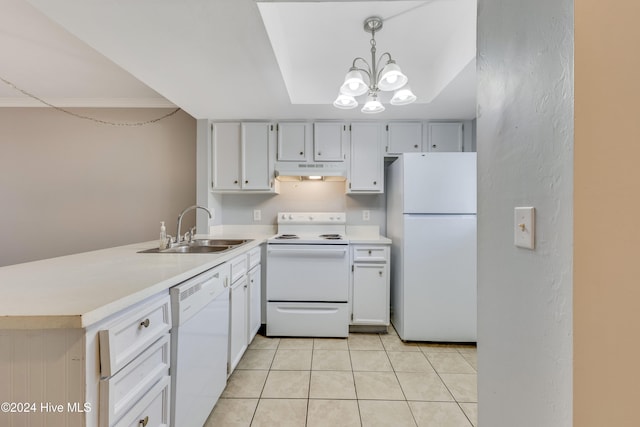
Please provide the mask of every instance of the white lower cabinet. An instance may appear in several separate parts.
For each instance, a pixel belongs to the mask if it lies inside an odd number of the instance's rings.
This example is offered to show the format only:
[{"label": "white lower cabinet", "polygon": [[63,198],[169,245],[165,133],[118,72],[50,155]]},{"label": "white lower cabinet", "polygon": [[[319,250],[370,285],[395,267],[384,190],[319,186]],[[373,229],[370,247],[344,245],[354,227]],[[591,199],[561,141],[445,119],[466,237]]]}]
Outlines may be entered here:
[{"label": "white lower cabinet", "polygon": [[228,376],[232,373],[261,326],[261,266],[260,262],[261,248],[257,247],[235,258],[230,261],[232,282],[230,293],[229,353],[228,362]]},{"label": "white lower cabinet", "polygon": [[251,343],[261,326],[261,263],[251,268],[248,274],[249,288],[249,299],[248,322],[248,333],[247,342]]},{"label": "white lower cabinet", "polygon": [[169,295],[164,293],[158,297],[153,298],[142,304],[126,310],[112,320],[100,326],[99,334],[100,348],[100,371],[101,369],[99,419],[101,427],[138,425],[155,426],[167,426],[169,422],[170,378],[169,374],[171,313]]},{"label": "white lower cabinet", "polygon": [[390,291],[389,272],[389,247],[385,245],[368,246],[352,245],[352,267],[351,290],[351,325],[376,325],[389,326]]},{"label": "white lower cabinet", "polygon": [[248,286],[246,276],[243,276],[232,284],[230,294],[230,321],[229,344],[228,372],[229,376],[233,371],[247,348],[247,306]]}]

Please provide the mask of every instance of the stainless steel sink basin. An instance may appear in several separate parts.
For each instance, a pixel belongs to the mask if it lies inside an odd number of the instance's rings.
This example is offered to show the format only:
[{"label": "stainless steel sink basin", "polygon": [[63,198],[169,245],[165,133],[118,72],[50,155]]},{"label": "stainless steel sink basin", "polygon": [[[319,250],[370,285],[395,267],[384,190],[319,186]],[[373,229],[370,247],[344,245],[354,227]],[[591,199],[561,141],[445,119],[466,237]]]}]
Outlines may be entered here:
[{"label": "stainless steel sink basin", "polygon": [[232,239],[196,239],[189,243],[185,243],[163,250],[156,248],[140,251],[138,253],[166,253],[170,254],[185,253],[218,253],[233,249],[243,244],[251,241],[252,240]]},{"label": "stainless steel sink basin", "polygon": [[189,244],[192,246],[235,246],[246,243],[251,240],[233,239],[195,239]]},{"label": "stainless steel sink basin", "polygon": [[185,246],[178,246],[164,250],[159,252],[166,253],[206,253],[219,252],[226,251],[232,248],[229,246],[206,246],[202,245],[198,246],[187,245]]}]

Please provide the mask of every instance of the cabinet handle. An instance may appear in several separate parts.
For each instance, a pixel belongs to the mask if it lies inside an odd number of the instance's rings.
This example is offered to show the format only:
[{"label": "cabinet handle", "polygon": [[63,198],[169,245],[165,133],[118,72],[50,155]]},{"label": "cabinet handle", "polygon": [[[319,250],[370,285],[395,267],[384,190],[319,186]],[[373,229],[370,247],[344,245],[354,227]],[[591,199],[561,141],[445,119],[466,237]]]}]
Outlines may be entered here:
[{"label": "cabinet handle", "polygon": [[415,143],[414,148],[418,148],[418,145],[416,144]]},{"label": "cabinet handle", "polygon": [[245,180],[245,184],[248,184],[249,181],[247,180]]},{"label": "cabinet handle", "polygon": [[318,156],[321,156],[321,152],[318,152]]},{"label": "cabinet handle", "polygon": [[234,180],[234,184],[238,184],[238,180]]},{"label": "cabinet handle", "polygon": [[373,185],[377,185],[377,181],[373,181]]},{"label": "cabinet handle", "polygon": [[146,427],[149,421],[149,417],[147,416],[144,417],[146,418],[141,419],[138,424],[143,427]]},{"label": "cabinet handle", "polygon": [[371,249],[370,251],[369,249],[368,254],[371,255],[372,253]]},{"label": "cabinet handle", "polygon": [[434,144],[433,143],[432,148],[436,148],[437,146],[438,145]]},{"label": "cabinet handle", "polygon": [[248,285],[245,284],[244,287],[245,289],[248,288]]},{"label": "cabinet handle", "polygon": [[301,156],[305,154],[302,152],[299,153]]},{"label": "cabinet handle", "polygon": [[148,318],[146,319],[140,323],[140,326],[146,328],[148,328],[150,324],[150,320]]},{"label": "cabinet handle", "polygon": [[379,276],[382,277],[383,276],[383,272],[381,271],[379,271]]}]

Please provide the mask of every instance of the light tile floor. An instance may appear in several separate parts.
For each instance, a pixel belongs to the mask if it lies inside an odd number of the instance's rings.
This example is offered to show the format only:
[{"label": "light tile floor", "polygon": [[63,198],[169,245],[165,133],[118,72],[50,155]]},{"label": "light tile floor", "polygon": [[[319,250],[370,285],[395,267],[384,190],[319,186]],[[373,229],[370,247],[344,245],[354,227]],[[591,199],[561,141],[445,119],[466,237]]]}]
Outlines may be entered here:
[{"label": "light tile floor", "polygon": [[226,388],[207,421],[205,427],[265,426],[270,427],[313,427],[388,426],[470,427],[477,427],[477,359],[475,346],[416,343],[403,343],[391,327],[388,334],[350,334],[348,339],[272,338],[257,335],[230,378]]}]

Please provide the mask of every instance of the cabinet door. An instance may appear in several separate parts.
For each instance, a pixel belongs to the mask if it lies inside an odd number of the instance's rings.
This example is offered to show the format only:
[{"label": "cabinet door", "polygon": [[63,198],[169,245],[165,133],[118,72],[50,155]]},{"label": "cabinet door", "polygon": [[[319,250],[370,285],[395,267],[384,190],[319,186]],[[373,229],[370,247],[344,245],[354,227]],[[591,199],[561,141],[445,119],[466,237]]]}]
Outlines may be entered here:
[{"label": "cabinet door", "polygon": [[248,331],[248,336],[247,343],[251,342],[260,328],[261,324],[261,269],[260,264],[250,270],[248,275],[249,287]]},{"label": "cabinet door", "polygon": [[386,325],[389,321],[388,317],[389,313],[389,301],[388,299],[389,289],[387,285],[387,264],[364,264],[354,263],[353,282],[352,311],[352,324],[364,324],[371,325],[382,324]]},{"label": "cabinet door", "polygon": [[381,147],[381,126],[376,123],[352,123],[351,128],[350,165],[348,193],[382,193],[384,188],[383,181],[383,159]]},{"label": "cabinet door", "polygon": [[428,124],[428,134],[429,140],[428,147],[428,151],[433,152],[458,152],[463,151],[463,122],[432,123],[434,122]]},{"label": "cabinet door", "polygon": [[278,133],[277,156],[278,161],[302,161],[306,160],[306,151],[308,135],[308,123],[278,123]]},{"label": "cabinet door", "polygon": [[240,123],[217,123],[212,126],[212,188],[215,190],[237,190],[241,189],[241,161],[240,157],[241,153],[240,147],[241,139],[241,127]]},{"label": "cabinet door", "polygon": [[314,123],[314,161],[344,161],[344,142],[346,131],[346,124],[339,122],[322,122],[320,123]]},{"label": "cabinet door", "polygon": [[242,123],[242,188],[245,190],[270,190],[273,183],[273,163],[274,159],[271,154],[273,125],[269,123]]},{"label": "cabinet door", "polygon": [[247,347],[247,299],[248,287],[246,274],[234,283],[231,288],[230,295],[229,353],[228,362],[228,372],[230,375],[240,360]]},{"label": "cabinet door", "polygon": [[386,152],[389,154],[399,154],[407,152],[418,152],[422,151],[422,122],[392,122],[387,125],[387,143]]}]

